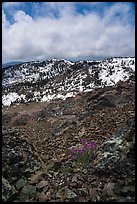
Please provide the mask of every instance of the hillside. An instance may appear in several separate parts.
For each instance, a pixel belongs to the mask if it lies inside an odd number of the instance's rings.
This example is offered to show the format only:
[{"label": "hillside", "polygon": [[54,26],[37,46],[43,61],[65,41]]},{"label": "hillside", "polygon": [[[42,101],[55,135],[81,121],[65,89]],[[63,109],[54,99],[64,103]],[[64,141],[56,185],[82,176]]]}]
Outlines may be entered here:
[{"label": "hillside", "polygon": [[68,97],[75,96],[80,92],[86,92],[91,91],[96,88],[105,86],[114,85],[120,80],[125,82],[130,76],[134,74],[135,68],[135,58],[110,58],[110,59],[98,61],[79,61],[74,63],[63,59],[61,60],[55,59],[43,61],[29,62],[24,63],[20,65],[13,66],[3,69],[3,78],[2,83],[3,87],[2,100],[3,105],[8,105],[12,104],[21,103],[44,101],[49,101],[57,98],[64,99]]},{"label": "hillside", "polygon": [[[135,69],[135,58],[113,58],[102,61],[82,61],[74,63],[63,60],[55,60],[43,62],[31,62],[5,69],[3,73],[3,96],[2,119],[2,201],[27,202],[60,202],[83,202],[135,202],[135,77],[134,73]],[[71,156],[68,151],[82,146],[81,139],[87,139],[86,145],[91,154],[86,159],[83,165],[78,165],[75,158],[71,160]],[[33,94],[28,96],[28,92]],[[40,73],[43,73],[40,79]]]}]

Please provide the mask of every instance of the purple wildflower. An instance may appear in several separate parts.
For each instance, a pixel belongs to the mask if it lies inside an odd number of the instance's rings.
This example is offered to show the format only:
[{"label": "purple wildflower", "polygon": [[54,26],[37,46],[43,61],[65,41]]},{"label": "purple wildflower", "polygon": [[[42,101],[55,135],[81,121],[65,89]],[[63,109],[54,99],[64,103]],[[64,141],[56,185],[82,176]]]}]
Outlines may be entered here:
[{"label": "purple wildflower", "polygon": [[70,159],[73,160],[74,160],[74,159],[78,161],[83,162],[87,159],[89,159],[90,155],[91,155],[92,151],[94,151],[97,145],[97,143],[96,142],[92,142],[85,140],[87,139],[81,138],[80,141],[82,144],[82,146],[78,147],[71,147],[70,150]]},{"label": "purple wildflower", "polygon": [[87,143],[87,140],[83,138],[81,138],[80,141],[82,143]]},{"label": "purple wildflower", "polygon": [[72,148],[71,146],[70,153],[74,153],[76,150],[73,146]]},{"label": "purple wildflower", "polygon": [[72,161],[74,159],[74,155],[76,152],[76,148],[72,147],[70,149],[70,157]]},{"label": "purple wildflower", "polygon": [[92,147],[95,149],[97,147],[97,143],[96,142],[92,142]]},{"label": "purple wildflower", "polygon": [[79,147],[78,149],[77,147],[77,153],[83,154],[84,150],[84,148],[83,147]]},{"label": "purple wildflower", "polygon": [[87,143],[86,145],[87,149],[92,149],[93,146],[92,143]]},{"label": "purple wildflower", "polygon": [[92,142],[92,145],[95,146],[98,144],[96,142]]},{"label": "purple wildflower", "polygon": [[74,159],[74,155],[71,155],[70,158],[70,160],[73,160]]}]

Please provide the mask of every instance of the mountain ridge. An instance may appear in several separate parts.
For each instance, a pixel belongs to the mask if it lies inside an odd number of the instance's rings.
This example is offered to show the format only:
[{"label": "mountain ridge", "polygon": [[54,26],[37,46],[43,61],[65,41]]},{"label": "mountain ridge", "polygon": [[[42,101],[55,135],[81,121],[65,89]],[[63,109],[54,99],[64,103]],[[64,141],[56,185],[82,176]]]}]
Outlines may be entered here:
[{"label": "mountain ridge", "polygon": [[10,61],[12,62],[4,63],[2,64],[2,68],[6,68],[11,66],[15,66],[14,65],[23,63],[25,62],[19,61]]},{"label": "mountain ridge", "polygon": [[68,97],[76,96],[80,92],[85,92],[93,90],[94,88],[107,86],[116,84],[120,80],[124,81],[128,79],[130,75],[133,75],[135,70],[135,57],[117,57],[115,58],[109,58],[105,60],[96,61],[94,60],[81,60],[77,62],[73,62],[63,59],[52,59],[44,61],[36,61],[26,62],[3,69],[3,78],[2,82],[3,88],[3,105],[10,105],[14,103],[18,103],[23,102],[25,103],[33,101],[49,101],[58,98],[64,99]]}]

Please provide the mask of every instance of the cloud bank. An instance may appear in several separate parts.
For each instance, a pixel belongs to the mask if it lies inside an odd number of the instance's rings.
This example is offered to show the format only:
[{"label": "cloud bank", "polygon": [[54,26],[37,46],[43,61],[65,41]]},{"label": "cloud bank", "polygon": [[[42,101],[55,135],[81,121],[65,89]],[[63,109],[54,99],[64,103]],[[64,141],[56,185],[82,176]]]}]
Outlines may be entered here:
[{"label": "cloud bank", "polygon": [[[27,13],[20,8],[14,10],[12,17],[13,19],[13,23],[10,22],[8,18],[8,9],[10,6],[14,7],[19,5],[3,5],[2,22],[2,61],[3,63],[15,60],[39,60],[51,58],[63,58],[70,59],[68,58],[93,57],[125,56],[135,56],[135,27],[130,21],[133,17],[130,4],[124,3],[116,3],[110,6],[106,6],[103,11],[103,13],[96,12],[96,9],[87,10],[83,10],[83,13],[76,10],[77,3],[66,2],[58,3],[50,2],[50,3],[36,4],[38,3],[33,4],[33,16],[29,13]],[[92,3],[88,5],[92,8]]]}]

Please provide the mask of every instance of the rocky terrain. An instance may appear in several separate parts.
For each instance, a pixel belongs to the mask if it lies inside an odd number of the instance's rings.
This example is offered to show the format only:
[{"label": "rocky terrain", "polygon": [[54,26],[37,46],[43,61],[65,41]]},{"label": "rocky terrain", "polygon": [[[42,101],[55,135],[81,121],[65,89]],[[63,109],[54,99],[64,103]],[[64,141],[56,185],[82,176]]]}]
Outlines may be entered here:
[{"label": "rocky terrain", "polygon": [[[133,73],[130,68],[131,74],[122,81],[116,79],[115,83],[109,81],[112,77],[108,77],[106,86],[104,86],[105,78],[102,79],[102,85],[94,87],[94,89],[88,91],[76,92],[72,97],[68,97],[63,100],[56,97],[49,101],[37,102],[33,101],[28,103],[6,104],[12,106],[2,106],[2,202],[38,202],[42,201],[47,202],[99,202],[135,202],[135,78]],[[79,166],[75,159],[73,160],[69,159],[68,151],[72,146],[74,147],[80,144],[81,137],[91,142],[96,142],[97,146],[93,152],[91,157],[87,160],[86,165]],[[3,89],[3,95],[8,90],[13,89],[13,86],[9,86],[6,90],[6,85]],[[101,71],[100,69],[100,76],[105,76],[105,70]],[[52,81],[57,83],[57,77]],[[14,92],[17,87],[15,82],[14,87]],[[70,73],[68,78],[74,74]],[[49,86],[48,81],[46,86]],[[100,62],[105,64],[107,62]]]}]

